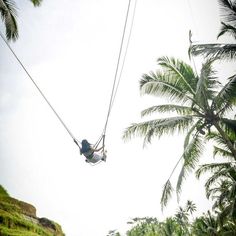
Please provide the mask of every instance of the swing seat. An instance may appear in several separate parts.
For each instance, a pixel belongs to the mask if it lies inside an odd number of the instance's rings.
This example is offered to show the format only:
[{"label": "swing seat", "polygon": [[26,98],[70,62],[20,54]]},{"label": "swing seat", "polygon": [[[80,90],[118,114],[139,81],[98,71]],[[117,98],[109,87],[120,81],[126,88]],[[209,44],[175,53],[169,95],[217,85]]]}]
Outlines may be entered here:
[{"label": "swing seat", "polygon": [[106,156],[106,152],[107,151],[103,152],[102,156],[95,153],[94,153],[92,158],[86,158],[86,159],[85,161],[90,164],[93,165],[99,164],[99,163],[103,161],[106,162],[107,154]]}]

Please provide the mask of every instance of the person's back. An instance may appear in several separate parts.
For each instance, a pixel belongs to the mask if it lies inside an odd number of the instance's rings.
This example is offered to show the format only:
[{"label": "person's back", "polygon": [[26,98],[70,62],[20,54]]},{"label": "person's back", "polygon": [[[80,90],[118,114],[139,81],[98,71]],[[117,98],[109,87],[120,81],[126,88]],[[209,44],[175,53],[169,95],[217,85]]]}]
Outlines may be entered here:
[{"label": "person's back", "polygon": [[103,149],[103,147],[102,147],[98,149],[96,149],[92,148],[90,143],[85,139],[81,141],[82,146],[80,150],[80,153],[84,155],[86,158],[86,160],[87,162],[96,163],[100,161],[106,161],[106,154],[103,152],[102,156],[94,152],[97,152]]},{"label": "person's back", "polygon": [[85,139],[83,139],[81,145],[82,143],[82,146],[80,150],[81,154],[83,154],[87,159],[91,159],[93,156],[94,151],[93,150],[91,147],[91,144]]}]

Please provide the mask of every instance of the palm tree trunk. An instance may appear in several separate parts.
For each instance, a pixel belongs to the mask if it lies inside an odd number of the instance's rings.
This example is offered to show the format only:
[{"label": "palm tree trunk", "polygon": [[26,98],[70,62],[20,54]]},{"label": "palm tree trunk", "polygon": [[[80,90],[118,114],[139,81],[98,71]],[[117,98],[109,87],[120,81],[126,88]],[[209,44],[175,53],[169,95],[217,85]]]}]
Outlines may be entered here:
[{"label": "palm tree trunk", "polygon": [[231,152],[235,160],[236,160],[236,150],[233,145],[229,138],[219,125],[217,122],[213,122],[215,123],[213,124],[224,140],[225,140],[226,144]]}]

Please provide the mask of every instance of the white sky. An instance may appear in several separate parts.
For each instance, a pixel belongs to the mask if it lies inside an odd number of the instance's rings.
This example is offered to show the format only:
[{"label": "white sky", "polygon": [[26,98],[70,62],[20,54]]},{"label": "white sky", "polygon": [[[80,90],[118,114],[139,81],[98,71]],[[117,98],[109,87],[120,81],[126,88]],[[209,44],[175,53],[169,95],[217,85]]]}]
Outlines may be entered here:
[{"label": "white sky", "polygon": [[[0,86],[1,90],[0,101],[0,142],[1,147],[0,164],[0,182],[9,192],[14,197],[33,204],[37,209],[37,216],[51,219],[59,223],[67,236],[104,236],[111,229],[121,229],[131,217],[153,216],[162,219],[176,211],[178,205],[174,197],[163,214],[159,204],[163,186],[182,151],[182,136],[166,137],[160,140],[154,139],[152,144],[143,149],[141,139],[135,139],[125,143],[121,138],[124,129],[132,123],[140,121],[140,113],[142,109],[164,101],[151,97],[140,97],[138,81],[143,74],[156,69],[156,58],[163,56],[173,56],[188,61],[188,32],[190,28],[193,33],[193,40],[201,42],[215,42],[219,27],[219,12],[217,0],[144,0],[139,0],[137,4],[134,26],[121,82],[108,125],[106,144],[108,155],[107,162],[93,167],[85,163],[76,146],[67,132],[47,105],[5,45],[1,41]],[[11,45],[51,103],[75,136],[80,140],[85,138],[94,143],[100,135],[105,122],[128,0],[73,0],[67,1],[45,0],[40,8],[33,8],[28,1],[19,2],[19,21],[20,39]],[[204,197],[203,183],[191,179],[184,185],[181,203],[185,204],[188,199],[196,203],[200,214],[211,206]],[[206,161],[210,153],[201,158]]]}]

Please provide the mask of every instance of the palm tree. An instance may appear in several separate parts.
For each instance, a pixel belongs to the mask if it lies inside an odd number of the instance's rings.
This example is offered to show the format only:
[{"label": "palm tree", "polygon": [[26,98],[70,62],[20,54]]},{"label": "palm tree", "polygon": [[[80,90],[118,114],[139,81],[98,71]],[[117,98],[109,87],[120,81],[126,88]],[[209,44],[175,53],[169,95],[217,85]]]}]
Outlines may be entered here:
[{"label": "palm tree", "polygon": [[217,216],[208,211],[209,212],[205,213],[201,216],[195,219],[191,226],[191,235],[198,236],[231,236],[236,235],[236,229],[235,224],[231,224],[233,223],[229,221],[227,224],[222,227],[221,226],[219,222],[219,220]]},{"label": "palm tree", "polygon": [[134,226],[125,234],[128,236],[156,236],[161,235],[157,232],[159,231],[159,221],[155,218],[147,217],[143,217],[145,218],[135,218],[128,224],[134,224]]},{"label": "palm tree", "polygon": [[197,170],[198,178],[204,171],[211,171],[215,173],[206,181],[205,186],[208,199],[210,197],[215,200],[213,208],[218,214],[220,221],[223,225],[224,221],[231,219],[236,223],[236,173],[235,164],[228,162],[223,163],[215,163],[202,165],[200,169]]},{"label": "palm tree", "polygon": [[[152,140],[153,136],[160,137],[165,134],[172,134],[177,131],[181,133],[186,132],[184,144],[184,151],[178,162],[183,159],[184,162],[178,180],[176,190],[178,194],[180,193],[182,182],[187,173],[193,170],[197,164],[203,150],[203,142],[206,132],[211,132],[211,126],[217,130],[236,161],[236,151],[229,138],[229,134],[235,132],[236,121],[225,118],[228,111],[232,109],[236,103],[236,76],[230,78],[223,87],[215,76],[215,72],[212,67],[213,60],[209,59],[203,64],[199,76],[194,71],[189,65],[180,60],[166,57],[157,59],[158,65],[163,69],[149,74],[144,74],[140,82],[140,89],[142,94],[155,95],[155,96],[168,97],[172,103],[168,104],[153,106],[142,111],[142,116],[146,116],[158,112],[162,113],[173,112],[175,116],[170,116],[166,118],[156,119],[132,124],[125,130],[123,138],[129,139],[135,136],[139,136],[144,137],[144,145]],[[170,179],[175,169],[174,168],[164,187],[163,194],[161,200],[162,207],[166,205],[173,190]]]},{"label": "palm tree", "polygon": [[187,211],[181,207],[179,207],[179,208],[176,214],[175,213],[175,218],[177,222],[180,226],[185,235],[189,235],[189,229],[188,231],[189,226],[189,222],[188,217],[189,215]]},{"label": "palm tree", "polygon": [[[214,146],[214,156],[219,154],[223,157],[228,159],[228,162],[214,163],[202,165],[196,172],[198,179],[203,173],[210,172],[212,173],[208,179],[205,184],[206,194],[207,198],[211,197],[214,201],[213,209],[217,213],[219,221],[221,228],[225,228],[228,223],[231,222],[231,225],[234,224],[234,233],[236,230],[236,164],[235,160],[222,139],[218,134],[212,133],[208,138],[216,140],[219,146]],[[236,145],[235,136],[232,138],[231,136],[231,142]]]},{"label": "palm tree", "polygon": [[[15,41],[18,37],[18,28],[16,19],[17,13],[17,8],[15,2],[12,0],[0,0],[0,12],[2,20],[5,25],[6,37],[8,40],[12,40]],[[42,0],[30,0],[33,4],[34,6],[38,6],[41,4]]]},{"label": "palm tree", "polygon": [[176,235],[180,236],[185,234],[184,233],[180,225],[176,220],[176,218],[172,217],[168,217],[170,218],[166,218],[164,222],[160,222],[159,226],[160,230],[159,229],[160,233],[159,235],[168,236],[172,236]]},{"label": "palm tree", "polygon": [[189,200],[188,200],[185,207],[186,212],[189,212],[192,216],[193,212],[195,212],[197,208],[196,209],[196,204]]},{"label": "palm tree", "polygon": [[192,231],[193,235],[198,236],[215,236],[222,235],[224,234],[219,234],[219,227],[218,222],[215,216],[212,215],[210,211],[206,212],[208,213],[203,214],[203,216],[196,218],[192,225]]},{"label": "palm tree", "polygon": [[184,235],[190,235],[191,229],[190,225],[191,226],[189,218],[189,213],[192,214],[195,210],[196,212],[196,206],[193,202],[188,200],[184,208],[183,207],[179,207],[175,215],[175,219],[178,224],[179,225],[181,230]]},{"label": "palm tree", "polygon": [[[216,43],[214,44],[199,44],[191,45],[190,48],[190,52],[194,55],[202,55],[206,57],[212,57],[221,59],[225,59],[229,60],[236,59],[236,44],[232,44],[230,43],[224,44]],[[234,0],[219,0],[220,5],[222,10],[224,22],[221,22],[222,26],[217,38],[221,36],[226,34],[236,39],[236,1]]]}]

